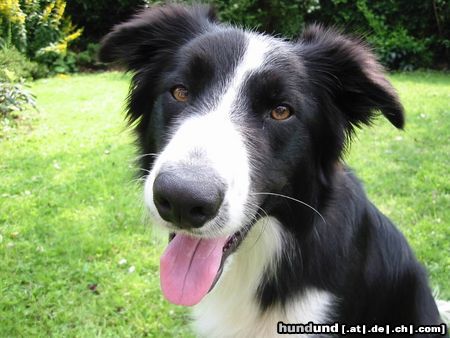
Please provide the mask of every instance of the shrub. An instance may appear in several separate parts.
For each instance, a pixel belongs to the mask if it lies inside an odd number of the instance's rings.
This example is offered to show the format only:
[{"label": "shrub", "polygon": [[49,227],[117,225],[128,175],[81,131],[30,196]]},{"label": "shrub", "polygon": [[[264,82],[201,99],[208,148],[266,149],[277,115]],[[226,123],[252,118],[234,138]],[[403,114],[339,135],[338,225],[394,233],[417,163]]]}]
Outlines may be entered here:
[{"label": "shrub", "polygon": [[390,69],[409,69],[434,66],[440,63],[444,69],[448,64],[448,58],[449,44],[445,44],[449,35],[448,12],[448,1],[442,0],[425,1],[417,0],[376,1],[362,0],[351,1],[346,0],[319,1],[320,5],[316,10],[311,11],[306,17],[307,21],[316,21],[334,25],[345,28],[349,32],[354,32],[358,35],[365,35],[382,62]]},{"label": "shrub", "polygon": [[388,26],[384,17],[375,13],[368,5],[367,0],[357,0],[356,5],[358,9],[364,17],[372,32],[368,38],[369,42],[373,45],[380,57],[381,62],[391,69],[411,70],[415,68],[419,65],[426,68],[430,65],[432,57],[431,51],[427,49],[428,45],[429,39],[424,39],[420,40],[415,38],[402,26]]},{"label": "shrub", "polygon": [[80,67],[90,69],[94,69],[101,68],[101,66],[98,61],[97,58],[98,51],[100,47],[100,45],[96,43],[89,43],[84,51],[77,53],[76,56],[77,65]]},{"label": "shrub", "polygon": [[319,4],[313,0],[227,0],[223,1],[214,1],[214,4],[218,11],[222,20],[234,22],[253,29],[270,33],[278,33],[284,36],[290,37],[294,37],[298,35],[305,21],[305,14],[316,8]]},{"label": "shrub", "polygon": [[[15,47],[8,47],[4,46],[0,48],[0,69],[7,69],[15,74],[17,78],[31,79],[35,79],[43,77],[49,72],[46,67],[30,60],[23,54],[18,51]],[[0,80],[6,81],[8,79],[2,76],[0,71]]]},{"label": "shrub", "polygon": [[448,66],[450,39],[450,28],[448,12],[449,2],[444,0],[435,0],[431,1],[413,0],[376,1],[362,0],[329,0],[325,1],[307,0],[230,0],[219,1],[214,1],[222,19],[270,33],[278,33],[284,36],[293,37],[297,36],[305,24],[313,22],[320,22],[326,25],[334,25],[356,35],[364,35],[379,56],[381,61],[390,69],[408,69],[433,66],[439,64],[444,68]]},{"label": "shrub", "polygon": [[0,83],[0,116],[2,119],[7,118],[13,118],[18,117],[17,113],[23,110],[27,106],[31,106],[36,109],[35,97],[25,88],[24,79],[18,79],[14,73],[7,69],[2,69],[0,73],[1,80]]},{"label": "shrub", "polygon": [[[13,45],[21,52],[26,54],[29,58],[47,66],[52,72],[59,72],[63,63],[71,61],[67,59],[67,48],[70,43],[78,38],[82,34],[82,29],[78,29],[72,25],[70,19],[64,16],[66,4],[65,0],[9,0],[0,4],[0,35],[7,46]],[[71,66],[63,68],[71,71]]]},{"label": "shrub", "polygon": [[26,16],[20,7],[19,0],[0,1],[0,34],[2,45],[8,45],[12,43],[21,51],[25,50],[26,39],[26,35],[25,22]]},{"label": "shrub", "polygon": [[432,53],[429,47],[429,39],[420,40],[413,37],[403,28],[399,27],[397,29],[391,32],[387,31],[382,32],[379,34],[374,34],[368,37],[368,40],[378,53],[381,62],[390,69],[412,70],[418,67],[430,67],[432,60]]}]

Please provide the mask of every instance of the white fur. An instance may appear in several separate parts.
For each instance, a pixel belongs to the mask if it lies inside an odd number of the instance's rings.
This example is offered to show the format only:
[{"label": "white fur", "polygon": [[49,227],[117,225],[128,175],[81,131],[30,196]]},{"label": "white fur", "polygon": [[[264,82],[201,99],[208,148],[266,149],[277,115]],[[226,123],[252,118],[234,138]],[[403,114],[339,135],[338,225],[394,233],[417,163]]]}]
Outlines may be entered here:
[{"label": "white fur", "polygon": [[[211,166],[227,185],[228,189],[225,194],[223,205],[227,205],[230,214],[227,234],[237,231],[243,222],[246,213],[245,206],[250,186],[248,156],[242,138],[229,120],[216,114],[209,114],[190,118],[181,125],[167,146],[157,159],[153,168],[145,183],[145,200],[155,218],[159,216],[153,201],[153,183],[162,166],[182,163],[203,166]],[[219,229],[214,228],[214,219],[201,228],[202,233],[212,236],[220,236]]]},{"label": "white fur", "polygon": [[249,35],[247,49],[241,62],[236,69],[235,73],[230,82],[228,87],[214,112],[217,114],[230,116],[234,106],[237,102],[241,93],[240,92],[242,86],[246,78],[254,71],[263,66],[266,56],[270,50],[270,45],[268,40],[261,38],[263,37]]},{"label": "white fur", "polygon": [[444,322],[450,325],[450,301],[440,300],[441,299],[436,299],[436,303],[438,307],[439,312],[441,317]]},{"label": "white fur", "polygon": [[189,118],[183,121],[173,135],[165,148],[156,159],[153,167],[145,182],[144,196],[146,204],[158,224],[162,224],[173,231],[177,230],[159,216],[153,201],[153,183],[160,170],[166,165],[181,164],[179,163],[206,166],[210,166],[222,179],[227,185],[227,189],[219,215],[226,210],[228,223],[225,227],[216,225],[215,218],[206,223],[200,230],[196,231],[196,235],[211,237],[230,235],[239,230],[257,211],[248,209],[251,204],[250,191],[250,178],[249,155],[240,128],[232,119],[233,109],[239,102],[243,84],[251,73],[263,66],[265,58],[272,48],[269,38],[257,35],[249,35],[248,43],[246,51],[224,91],[219,101],[212,110]]},{"label": "white fur", "polygon": [[316,289],[309,289],[284,308],[277,306],[271,308],[262,315],[255,298],[257,288],[261,281],[262,275],[266,268],[273,271],[281,254],[285,239],[279,222],[270,216],[259,220],[253,227],[236,252],[228,258],[222,275],[217,284],[209,294],[195,307],[193,313],[195,330],[203,337],[271,337],[276,336],[277,322],[282,321],[286,323],[307,323],[311,321],[315,323],[326,323],[333,303],[333,297],[330,293]]}]

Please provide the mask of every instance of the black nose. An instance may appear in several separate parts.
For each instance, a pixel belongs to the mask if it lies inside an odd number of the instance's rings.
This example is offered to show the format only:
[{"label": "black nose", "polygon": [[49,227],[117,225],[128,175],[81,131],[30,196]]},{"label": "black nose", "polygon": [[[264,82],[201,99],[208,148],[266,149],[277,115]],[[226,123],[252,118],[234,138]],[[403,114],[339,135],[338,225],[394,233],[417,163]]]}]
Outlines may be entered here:
[{"label": "black nose", "polygon": [[225,189],[225,185],[215,174],[200,167],[180,166],[180,167],[161,170],[155,179],[153,187],[153,199],[156,207],[161,217],[165,220],[183,228],[198,228],[202,226],[216,215],[222,203]]}]

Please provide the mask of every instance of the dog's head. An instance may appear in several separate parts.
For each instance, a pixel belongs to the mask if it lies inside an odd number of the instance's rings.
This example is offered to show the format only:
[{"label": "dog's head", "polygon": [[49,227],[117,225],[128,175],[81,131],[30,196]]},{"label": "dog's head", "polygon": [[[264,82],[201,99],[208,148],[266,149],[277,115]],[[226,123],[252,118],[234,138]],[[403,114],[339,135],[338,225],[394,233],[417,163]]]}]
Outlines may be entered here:
[{"label": "dog's head", "polygon": [[326,185],[355,126],[369,124],[378,110],[396,127],[401,128],[404,122],[401,104],[372,53],[360,42],[319,26],[310,26],[297,41],[287,41],[217,23],[214,13],[206,7],[185,7],[174,5],[146,10],[128,22],[117,26],[102,42],[99,59],[106,62],[120,62],[134,74],[128,102],[129,117],[136,129],[142,152],[142,170],[149,173],[145,181],[145,201],[154,218],[175,235],[161,261],[162,288],[168,299],[178,304],[191,305],[199,302],[216,281],[225,257],[236,249],[253,223],[265,213],[276,215],[277,205],[273,194],[287,194],[315,205],[312,190],[315,185]]}]

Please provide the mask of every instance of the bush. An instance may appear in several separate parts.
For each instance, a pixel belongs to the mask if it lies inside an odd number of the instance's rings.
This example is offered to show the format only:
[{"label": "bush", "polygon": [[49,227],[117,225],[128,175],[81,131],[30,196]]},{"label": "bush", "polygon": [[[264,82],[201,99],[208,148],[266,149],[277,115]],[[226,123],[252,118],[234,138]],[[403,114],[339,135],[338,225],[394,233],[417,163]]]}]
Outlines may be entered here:
[{"label": "bush", "polygon": [[297,36],[300,32],[305,20],[304,15],[315,6],[315,1],[301,0],[226,0],[224,1],[215,1],[214,4],[218,10],[220,18],[224,21],[232,22],[254,29],[270,33],[278,33],[284,36],[291,37]]},{"label": "bush", "polygon": [[1,80],[0,83],[0,116],[2,119],[7,118],[14,118],[18,117],[17,113],[21,111],[27,106],[31,106],[36,109],[35,97],[25,88],[24,79],[18,79],[15,74],[7,69],[2,69],[0,73]]},{"label": "bush", "polygon": [[77,66],[83,70],[91,70],[104,69],[106,65],[99,63],[97,57],[100,46],[98,43],[89,43],[84,51],[75,54]]},{"label": "bush", "polygon": [[[49,70],[44,66],[30,60],[23,54],[18,51],[15,47],[5,47],[0,47],[0,69],[7,69],[15,74],[17,78],[31,79],[35,79],[45,77]],[[6,81],[8,80],[4,75],[3,78],[0,71],[0,80]]]},{"label": "bush", "polygon": [[413,0],[376,1],[362,0],[329,0],[325,1],[307,0],[226,0],[222,1],[214,1],[222,20],[229,21],[265,32],[276,33],[289,37],[296,37],[307,23],[318,22],[328,25],[344,28],[347,32],[365,36],[380,58],[381,62],[390,69],[409,69],[429,67],[439,65],[443,68],[448,67],[450,40],[450,26],[448,12],[449,2],[444,0],[435,0],[431,1]]},{"label": "bush", "polygon": [[26,88],[25,79],[37,78],[48,73],[42,69],[43,66],[31,61],[17,50],[17,48],[4,46],[0,48],[0,139],[11,129],[17,125],[16,120],[21,117],[21,113],[25,108],[30,106],[37,109],[34,95]]},{"label": "bush", "polygon": [[367,0],[358,0],[355,5],[365,19],[372,32],[368,37],[368,41],[372,44],[380,57],[381,62],[391,69],[411,70],[419,66],[424,67],[430,66],[432,57],[431,51],[428,48],[429,39],[416,39],[402,26],[397,25],[391,26],[386,24],[387,19],[381,15],[377,15],[374,10],[370,9]]},{"label": "bush", "polygon": [[429,45],[430,39],[419,40],[413,37],[403,28],[398,28],[392,32],[386,31],[382,32],[379,34],[374,34],[368,37],[368,40],[374,48],[378,54],[381,62],[390,69],[411,70],[420,67],[430,67],[432,64],[432,59],[433,55]]},{"label": "bush", "polygon": [[364,0],[350,1],[346,0],[319,1],[320,6],[306,16],[306,21],[316,21],[334,25],[345,28],[349,32],[354,32],[358,35],[364,35],[379,56],[384,65],[391,69],[398,69],[407,70],[417,68],[425,68],[438,65],[442,68],[448,67],[449,49],[448,37],[450,25],[448,21],[448,1],[442,0],[425,1],[417,0],[374,1]]},{"label": "bush", "polygon": [[29,58],[47,66],[51,72],[60,72],[64,67],[64,70],[72,70],[71,66],[65,67],[60,66],[66,62],[71,62],[67,57],[67,48],[70,43],[78,38],[82,34],[82,29],[78,29],[72,25],[70,19],[64,16],[66,4],[65,0],[11,0],[0,4],[0,35],[5,45],[15,47],[21,52],[27,55]]},{"label": "bush", "polygon": [[45,53],[39,54],[36,59],[39,63],[47,66],[49,70],[48,75],[62,74],[67,73],[73,73],[78,71],[78,67],[76,65],[76,60],[75,53],[70,51],[66,51],[63,55],[55,51],[46,51]]}]

